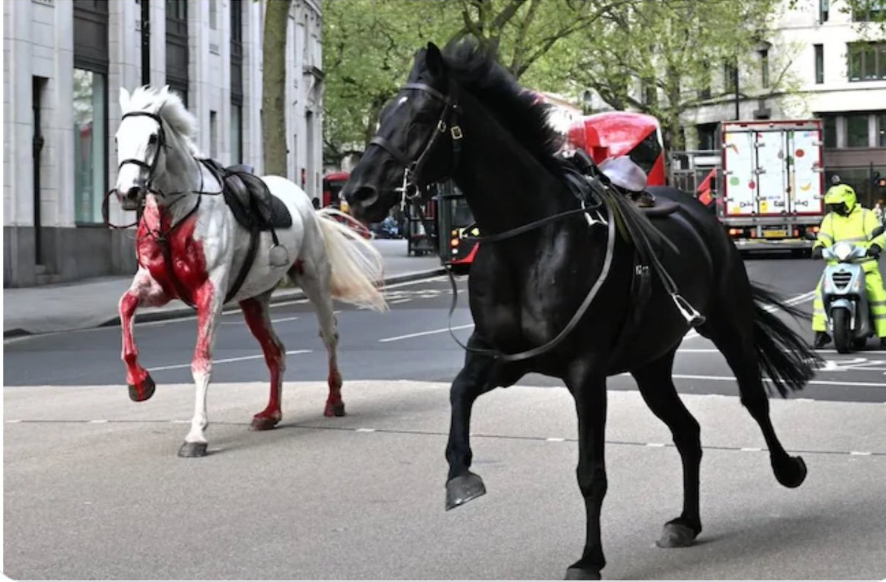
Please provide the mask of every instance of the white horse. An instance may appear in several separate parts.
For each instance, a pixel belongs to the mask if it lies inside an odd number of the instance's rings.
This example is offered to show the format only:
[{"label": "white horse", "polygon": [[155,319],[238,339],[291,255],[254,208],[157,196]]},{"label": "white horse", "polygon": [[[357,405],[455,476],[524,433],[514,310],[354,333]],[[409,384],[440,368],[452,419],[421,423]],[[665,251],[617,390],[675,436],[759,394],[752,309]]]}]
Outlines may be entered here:
[{"label": "white horse", "polygon": [[[194,306],[198,316],[198,337],[191,368],[196,388],[195,414],[179,455],[184,457],[205,456],[207,447],[204,431],[208,424],[206,401],[212,368],[212,353],[219,317],[227,300],[239,302],[250,330],[261,345],[271,376],[270,397],[267,407],[253,417],[251,428],[258,430],[272,429],[282,418],[280,401],[286,352],[269,321],[269,299],[276,285],[286,276],[301,287],[317,311],[322,339],[328,353],[329,375],[325,416],[344,416],[341,388],[342,380],[336,360],[337,331],[332,298],[382,311],[388,307],[377,286],[382,276],[382,258],[372,245],[332,218],[330,211],[315,211],[307,195],[294,183],[277,175],[261,177],[271,194],[283,202],[291,217],[291,227],[275,229],[280,248],[274,245],[270,232],[260,232],[254,260],[247,266],[251,233],[237,222],[221,194],[220,176],[201,163],[193,140],[196,121],[168,86],[159,90],[143,86],[130,94],[121,87],[120,102],[123,118],[115,138],[119,161],[116,196],[125,210],[142,209],[137,232],[138,271],[119,304],[122,332],[122,358],[126,365],[130,396],[135,402],[149,399],[156,387],[149,373],[140,365],[132,331],[133,316],[138,306],[160,306],[177,297]],[[226,300],[243,266],[248,269],[238,291]]]}]

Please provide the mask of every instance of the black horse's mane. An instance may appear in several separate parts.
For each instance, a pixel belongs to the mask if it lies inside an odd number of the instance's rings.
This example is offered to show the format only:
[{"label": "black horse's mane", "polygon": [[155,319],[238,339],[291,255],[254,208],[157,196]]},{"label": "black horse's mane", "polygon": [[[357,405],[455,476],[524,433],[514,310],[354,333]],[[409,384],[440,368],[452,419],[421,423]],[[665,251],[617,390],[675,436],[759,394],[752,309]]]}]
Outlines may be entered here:
[{"label": "black horse's mane", "polygon": [[527,90],[520,86],[515,77],[498,60],[495,50],[481,47],[477,42],[469,39],[461,39],[450,43],[443,49],[443,56],[449,71],[463,89],[482,102],[516,140],[547,168],[557,171],[561,164],[554,159],[561,146],[563,137],[547,122],[552,106],[541,101],[540,95]]}]

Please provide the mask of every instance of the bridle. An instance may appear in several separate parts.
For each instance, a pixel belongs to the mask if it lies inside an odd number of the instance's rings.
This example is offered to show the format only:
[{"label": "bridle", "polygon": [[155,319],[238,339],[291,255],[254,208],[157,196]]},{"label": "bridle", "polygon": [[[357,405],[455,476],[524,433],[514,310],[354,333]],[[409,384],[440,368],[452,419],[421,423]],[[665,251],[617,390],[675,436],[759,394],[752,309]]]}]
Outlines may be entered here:
[{"label": "bridle", "polygon": [[[422,171],[440,137],[448,133],[451,137],[452,149],[452,162],[450,174],[457,168],[463,134],[458,122],[458,116],[461,110],[458,100],[458,90],[456,82],[449,82],[448,96],[425,83],[407,83],[401,90],[416,90],[423,91],[444,104],[434,132],[422,152],[414,162],[410,161],[408,155],[401,149],[384,137],[377,135],[370,141],[370,145],[377,145],[389,153],[404,166],[402,193],[403,197],[402,206],[409,202],[417,202],[417,198],[421,197],[428,198],[426,191],[427,182],[422,180]],[[412,190],[416,194],[409,194]]]},{"label": "bridle", "polygon": [[[162,117],[157,113],[146,111],[132,111],[126,113],[122,116],[121,121],[129,117],[147,117],[155,121],[158,125],[157,142],[156,152],[150,164],[142,160],[134,158],[127,158],[118,163],[118,173],[125,164],[134,164],[148,171],[144,188],[146,192],[164,198],[175,195],[194,193],[199,194],[197,202],[191,210],[165,233],[151,231],[150,234],[159,240],[162,240],[171,233],[174,228],[196,212],[200,205],[203,195],[220,195],[223,191],[213,192],[203,192],[204,180],[202,169],[200,173],[201,184],[199,190],[186,190],[175,192],[165,192],[153,186],[156,168],[162,152],[169,149]],[[114,229],[127,229],[139,224],[144,208],[144,197],[136,210],[137,217],[135,222],[127,225],[115,225],[110,223],[109,214],[110,196],[118,194],[117,188],[112,188],[105,196],[102,207],[103,218],[107,227]],[[182,196],[171,203],[169,207],[185,197]]]}]

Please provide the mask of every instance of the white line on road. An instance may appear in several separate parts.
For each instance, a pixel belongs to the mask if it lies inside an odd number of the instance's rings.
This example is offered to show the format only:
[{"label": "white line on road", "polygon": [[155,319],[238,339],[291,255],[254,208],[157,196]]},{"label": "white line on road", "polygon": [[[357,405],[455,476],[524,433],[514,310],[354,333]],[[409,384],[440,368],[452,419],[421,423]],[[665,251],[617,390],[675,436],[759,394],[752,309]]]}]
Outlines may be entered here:
[{"label": "white line on road", "polygon": [[[212,361],[213,364],[227,363],[257,359],[264,359],[263,353],[258,355],[254,355],[231,358],[221,359]],[[182,364],[166,366],[154,367],[149,369],[150,372],[177,369],[190,368],[191,366],[191,362],[186,364]],[[292,350],[286,352],[286,355],[296,355],[308,353],[311,353],[311,350]]]},{"label": "white line on road", "polygon": [[[886,383],[837,381],[823,380],[810,380],[808,384],[839,386],[865,387],[886,388]],[[687,375],[682,375],[674,374],[672,379],[695,380],[724,381],[736,381],[736,377],[730,376]],[[763,378],[763,382],[773,382],[768,378]],[[630,374],[621,374],[625,376]]]},{"label": "white line on road", "polygon": [[[801,304],[814,298],[815,292],[814,290],[793,297],[784,302],[788,306],[792,306]],[[688,333],[684,337],[684,341],[694,339],[701,336],[698,332],[693,330]],[[777,311],[779,307],[769,305],[763,308],[764,310],[771,313]]]},{"label": "white line on road", "polygon": [[[449,331],[449,327],[441,329],[426,331],[380,339],[379,342],[385,343],[418,337],[442,333]],[[474,328],[474,323],[459,326],[455,326],[451,328],[454,331],[464,329]]]}]

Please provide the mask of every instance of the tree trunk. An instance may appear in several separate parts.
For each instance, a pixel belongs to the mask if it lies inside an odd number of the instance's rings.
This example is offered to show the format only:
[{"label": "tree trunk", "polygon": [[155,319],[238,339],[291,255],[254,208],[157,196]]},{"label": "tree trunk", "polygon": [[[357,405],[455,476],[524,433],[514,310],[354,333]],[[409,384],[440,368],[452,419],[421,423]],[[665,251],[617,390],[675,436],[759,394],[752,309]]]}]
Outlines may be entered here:
[{"label": "tree trunk", "polygon": [[262,117],[263,115],[262,131],[264,162],[263,173],[287,177],[287,161],[285,99],[285,76],[287,32],[291,0],[268,0],[265,12],[263,43]]}]

